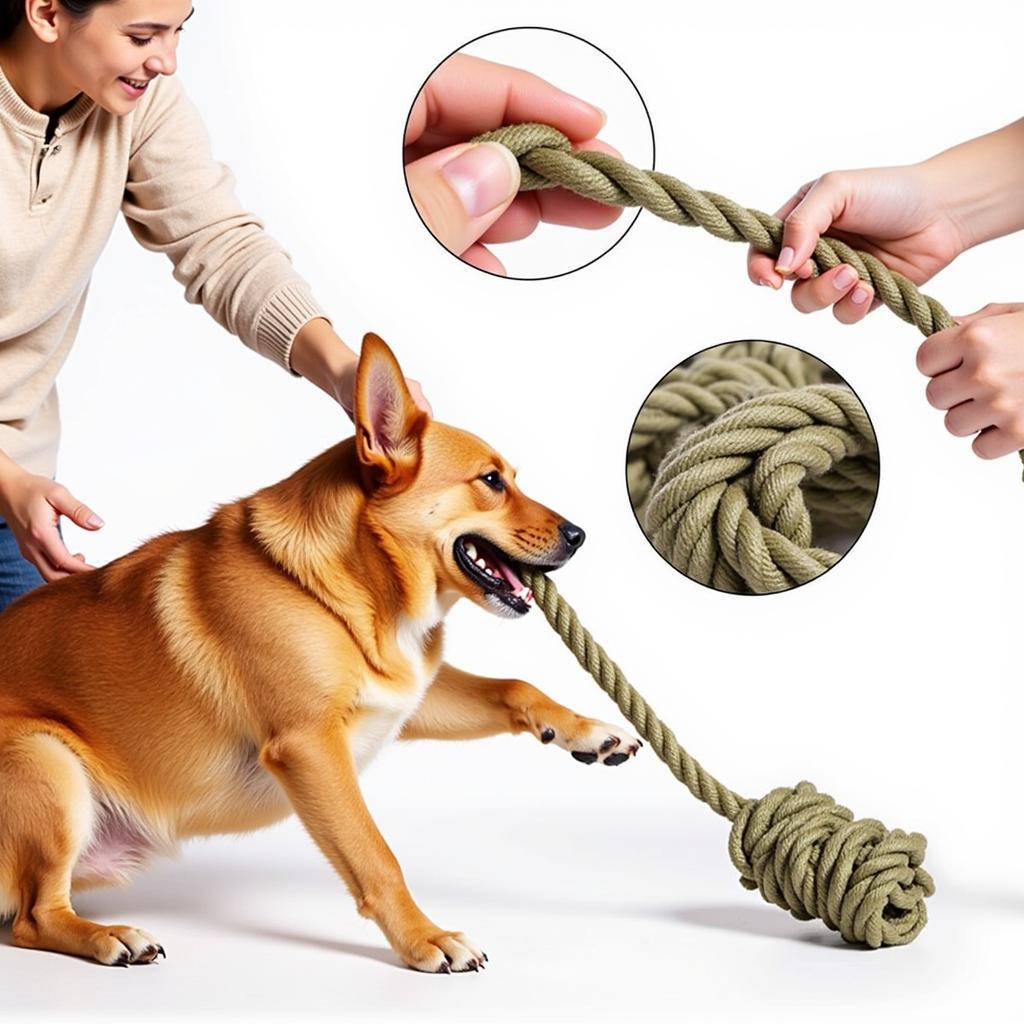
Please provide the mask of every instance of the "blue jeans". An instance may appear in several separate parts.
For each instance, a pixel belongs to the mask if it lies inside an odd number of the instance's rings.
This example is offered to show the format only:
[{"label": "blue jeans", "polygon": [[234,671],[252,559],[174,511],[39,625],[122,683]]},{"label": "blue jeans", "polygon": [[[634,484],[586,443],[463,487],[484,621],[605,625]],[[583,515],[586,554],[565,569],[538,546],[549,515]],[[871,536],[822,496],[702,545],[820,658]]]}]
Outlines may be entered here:
[{"label": "blue jeans", "polygon": [[33,564],[22,558],[14,536],[6,522],[0,517],[0,613],[19,596],[43,584],[44,580]]}]

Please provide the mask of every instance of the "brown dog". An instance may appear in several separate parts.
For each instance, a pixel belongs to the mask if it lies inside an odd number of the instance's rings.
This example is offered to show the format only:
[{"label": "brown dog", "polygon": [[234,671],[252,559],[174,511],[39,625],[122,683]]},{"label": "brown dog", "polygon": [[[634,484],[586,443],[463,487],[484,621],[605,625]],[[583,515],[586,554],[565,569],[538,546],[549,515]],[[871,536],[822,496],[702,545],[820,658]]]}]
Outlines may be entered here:
[{"label": "brown dog", "polygon": [[204,526],[157,537],[105,567],[42,587],[18,600],[0,618],[0,917],[14,914],[14,944],[75,954],[113,965],[153,962],[163,947],[141,929],[85,921],[72,910],[72,891],[124,882],[152,856],[191,836],[254,830],[295,812],[351,890],[360,913],[375,920],[400,958],[420,971],[476,971],[487,958],[464,934],[440,929],[419,909],[362,799],[356,773],[384,744],[395,738],[464,739],[525,730],[585,761],[616,765],[636,753],[640,742],[613,726],[579,716],[521,680],[479,678],[441,663],[442,619],[460,596],[508,617],[527,613],[532,597],[516,573],[520,563],[550,569],[563,564],[583,541],[583,531],[518,491],[510,466],[478,437],[431,420],[413,403],[395,357],[379,337],[366,336],[356,378],[356,435],[322,454],[285,480],[218,509]]}]

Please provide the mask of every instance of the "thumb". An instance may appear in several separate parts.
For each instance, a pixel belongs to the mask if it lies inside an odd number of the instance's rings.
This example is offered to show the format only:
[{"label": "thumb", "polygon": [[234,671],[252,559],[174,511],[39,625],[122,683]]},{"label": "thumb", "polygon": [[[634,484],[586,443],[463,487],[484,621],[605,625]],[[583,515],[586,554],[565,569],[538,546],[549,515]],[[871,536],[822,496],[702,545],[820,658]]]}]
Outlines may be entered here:
[{"label": "thumb", "polygon": [[782,245],[775,267],[776,272],[784,276],[803,266],[811,256],[820,236],[826,232],[845,207],[848,191],[835,176],[824,175],[813,183],[806,193],[784,220]]},{"label": "thumb", "polygon": [[63,485],[57,485],[47,496],[48,503],[59,513],[69,518],[77,525],[86,529],[98,529],[104,525],[104,521],[86,505],[78,500]]},{"label": "thumb", "polygon": [[519,190],[520,172],[518,162],[509,149],[495,142],[461,144],[432,153],[406,166],[406,178],[413,202],[429,230],[449,251],[461,256],[509,206]]}]

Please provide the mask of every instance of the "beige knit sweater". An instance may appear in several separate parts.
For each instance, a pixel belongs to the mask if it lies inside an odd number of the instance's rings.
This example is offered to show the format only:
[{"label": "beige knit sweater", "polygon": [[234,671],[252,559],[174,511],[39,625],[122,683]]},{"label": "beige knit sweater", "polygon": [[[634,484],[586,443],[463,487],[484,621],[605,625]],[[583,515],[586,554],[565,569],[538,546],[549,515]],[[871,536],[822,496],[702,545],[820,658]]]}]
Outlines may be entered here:
[{"label": "beige knit sweater", "polygon": [[176,78],[161,76],[152,82],[132,113],[119,117],[106,112],[83,93],[61,117],[49,145],[45,143],[49,118],[25,104],[0,70],[0,449],[28,471],[54,476],[60,427],[55,379],[74,340],[83,311],[92,270],[106,243],[120,208],[135,238],[146,248],[167,254],[189,302],[200,303],[220,324],[250,347],[288,370],[291,341],[304,323],[324,315],[283,249],[265,233],[261,222],[238,205],[229,168],[213,160],[204,124]]}]

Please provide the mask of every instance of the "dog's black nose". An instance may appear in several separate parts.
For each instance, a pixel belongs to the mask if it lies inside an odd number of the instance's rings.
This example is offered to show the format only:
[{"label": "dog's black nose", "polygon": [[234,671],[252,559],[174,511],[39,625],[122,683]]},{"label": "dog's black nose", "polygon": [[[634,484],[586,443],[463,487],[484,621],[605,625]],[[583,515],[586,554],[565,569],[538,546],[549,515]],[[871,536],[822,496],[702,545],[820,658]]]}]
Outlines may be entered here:
[{"label": "dog's black nose", "polygon": [[567,521],[559,524],[559,530],[571,554],[580,547],[585,539],[585,532],[579,527]]}]

